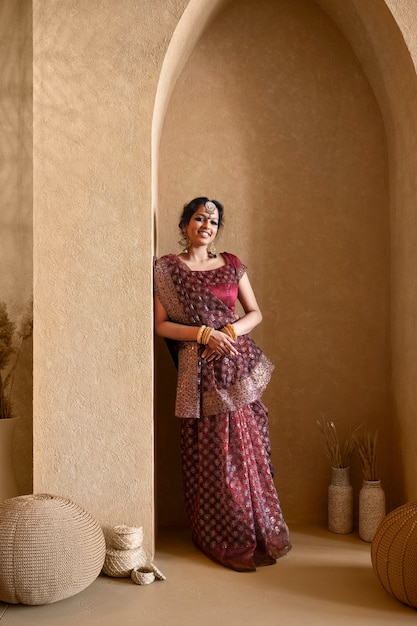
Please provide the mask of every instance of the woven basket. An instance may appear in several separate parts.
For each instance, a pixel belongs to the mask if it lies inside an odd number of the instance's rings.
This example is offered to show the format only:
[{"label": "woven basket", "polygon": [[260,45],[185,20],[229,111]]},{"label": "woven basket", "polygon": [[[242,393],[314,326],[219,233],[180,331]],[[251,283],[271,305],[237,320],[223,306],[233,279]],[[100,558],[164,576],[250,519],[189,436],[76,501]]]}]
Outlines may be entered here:
[{"label": "woven basket", "polygon": [[146,554],[143,547],[128,550],[107,549],[102,572],[110,577],[130,577],[133,569],[142,567],[146,564],[147,560]]},{"label": "woven basket", "polygon": [[399,507],[384,517],[377,530],[371,546],[371,555],[373,568],[384,589],[399,601],[412,607],[417,607],[417,502],[412,502]]},{"label": "woven basket", "polygon": [[119,525],[112,528],[108,531],[110,547],[120,550],[129,550],[138,548],[142,546],[144,534],[143,531],[143,527],[131,527],[124,525]]},{"label": "woven basket", "polygon": [[71,596],[83,590],[97,578],[103,565],[105,557],[105,542],[103,533],[99,525],[88,513],[75,503],[62,497],[46,494],[20,496],[0,502],[0,600],[7,603],[19,603],[31,605],[48,604]]}]

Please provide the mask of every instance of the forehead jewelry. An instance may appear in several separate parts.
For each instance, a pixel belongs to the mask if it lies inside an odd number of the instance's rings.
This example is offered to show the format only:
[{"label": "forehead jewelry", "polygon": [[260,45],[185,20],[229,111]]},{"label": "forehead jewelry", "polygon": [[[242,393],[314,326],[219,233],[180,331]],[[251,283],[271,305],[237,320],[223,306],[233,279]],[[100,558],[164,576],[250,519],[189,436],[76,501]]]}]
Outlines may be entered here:
[{"label": "forehead jewelry", "polygon": [[207,201],[204,206],[205,206],[206,211],[211,215],[216,209],[217,208],[215,204],[211,201]]}]

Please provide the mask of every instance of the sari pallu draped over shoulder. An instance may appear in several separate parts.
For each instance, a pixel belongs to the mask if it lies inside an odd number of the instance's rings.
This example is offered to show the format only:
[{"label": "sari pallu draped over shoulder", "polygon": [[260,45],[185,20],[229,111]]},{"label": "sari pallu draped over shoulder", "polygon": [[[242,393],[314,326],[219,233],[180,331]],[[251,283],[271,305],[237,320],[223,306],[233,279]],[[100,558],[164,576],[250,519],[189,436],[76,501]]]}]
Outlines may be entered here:
[{"label": "sari pallu draped over shoulder", "polygon": [[[240,353],[236,356],[225,356],[218,360],[210,361],[200,358],[204,347],[194,342],[174,342],[178,355],[178,375],[175,414],[181,418],[197,418],[233,411],[259,399],[269,382],[274,366],[249,335],[238,336],[234,345]],[[238,318],[228,306],[211,292],[207,285],[207,272],[193,271],[175,255],[171,254],[162,257],[155,262],[154,274],[155,294],[159,299],[171,321],[197,327],[205,325],[219,330],[229,323],[234,323]],[[223,253],[227,266],[227,271],[236,273],[233,280],[237,283],[246,268],[242,264],[240,273],[230,263],[230,255]]]}]

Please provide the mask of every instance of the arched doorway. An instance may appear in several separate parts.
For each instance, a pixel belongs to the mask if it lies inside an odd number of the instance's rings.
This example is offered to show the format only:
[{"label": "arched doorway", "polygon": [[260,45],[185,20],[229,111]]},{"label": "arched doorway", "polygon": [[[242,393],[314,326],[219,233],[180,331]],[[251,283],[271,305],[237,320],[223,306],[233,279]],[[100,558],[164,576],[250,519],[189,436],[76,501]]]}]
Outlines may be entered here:
[{"label": "arched doorway", "polygon": [[[370,58],[361,66],[341,33],[318,5],[331,14],[333,3],[246,2],[216,3],[216,20],[211,23],[194,12],[193,51],[188,48],[182,31],[182,54],[178,50],[166,101],[160,109],[155,137],[159,150],[154,162],[155,203],[162,226],[158,238],[158,254],[175,249],[177,219],[181,204],[199,193],[218,194],[231,207],[223,246],[237,252],[249,264],[265,318],[257,339],[277,364],[277,376],[267,395],[281,498],[290,521],[319,521],[325,519],[325,495],[326,467],[314,421],[321,412],[333,418],[346,430],[352,422],[383,429],[382,450],[388,449],[390,433],[390,258],[388,156],[386,149],[385,127],[388,103],[376,98],[368,82],[368,71],[373,71]],[[156,379],[163,380],[164,394],[157,390],[159,505],[161,523],[182,522],[176,423],[172,421],[173,371],[162,370]],[[331,15],[349,40],[360,44],[360,33],[351,28],[349,6],[345,15]],[[377,9],[386,28],[397,28],[383,1]],[[382,463],[387,475],[393,473],[388,456]],[[377,55],[380,32],[375,32],[374,51]],[[186,58],[185,72],[179,76]]]}]

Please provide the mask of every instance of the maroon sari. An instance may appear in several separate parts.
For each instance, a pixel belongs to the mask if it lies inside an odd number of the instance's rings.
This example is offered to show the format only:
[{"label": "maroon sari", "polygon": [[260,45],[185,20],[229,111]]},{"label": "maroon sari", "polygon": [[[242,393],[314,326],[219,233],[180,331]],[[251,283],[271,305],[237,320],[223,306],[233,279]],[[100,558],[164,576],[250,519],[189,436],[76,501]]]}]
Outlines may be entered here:
[{"label": "maroon sari", "polygon": [[[185,501],[194,544],[209,557],[227,567],[240,571],[254,571],[257,565],[271,564],[291,548],[287,528],[273,481],[270,460],[270,442],[267,410],[260,399],[270,379],[273,366],[249,335],[239,336],[234,345],[240,354],[209,362],[200,356],[204,348],[195,342],[174,342],[179,364],[175,415],[182,418],[181,447]],[[234,311],[238,282],[247,269],[233,254],[223,253],[226,265],[212,271],[193,271],[175,255],[166,255],[155,263],[155,292],[173,322],[198,326],[203,324],[218,329],[238,319]]]}]

